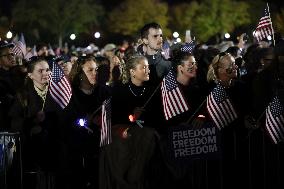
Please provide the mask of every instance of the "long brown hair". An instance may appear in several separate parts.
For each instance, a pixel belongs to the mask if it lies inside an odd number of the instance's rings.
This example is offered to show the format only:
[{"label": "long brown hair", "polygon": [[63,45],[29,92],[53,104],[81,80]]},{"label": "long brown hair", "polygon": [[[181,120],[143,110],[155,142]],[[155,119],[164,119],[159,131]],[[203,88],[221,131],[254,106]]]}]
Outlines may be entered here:
[{"label": "long brown hair", "polygon": [[85,63],[89,61],[93,61],[96,62],[95,58],[92,56],[80,56],[77,60],[73,65],[70,73],[70,80],[72,84],[72,85],[77,86],[81,85],[80,84],[81,79],[85,76],[85,74],[82,68]]}]

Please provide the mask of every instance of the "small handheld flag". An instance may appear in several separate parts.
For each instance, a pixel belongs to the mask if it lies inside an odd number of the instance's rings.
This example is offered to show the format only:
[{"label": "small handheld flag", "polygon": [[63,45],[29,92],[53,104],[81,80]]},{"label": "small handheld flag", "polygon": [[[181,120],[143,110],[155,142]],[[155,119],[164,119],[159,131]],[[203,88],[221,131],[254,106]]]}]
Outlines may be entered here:
[{"label": "small handheld flag", "polygon": [[14,54],[23,58],[26,53],[26,45],[25,40],[23,35],[22,33],[19,40],[14,42],[15,46],[13,47],[12,51]]},{"label": "small handheld flag", "polygon": [[268,133],[272,139],[275,144],[279,143],[279,142],[284,140],[284,111],[283,106],[282,106],[278,97],[279,96],[275,96],[272,101],[268,106],[266,109],[266,122],[265,126]]},{"label": "small handheld flag", "polygon": [[211,118],[212,118],[216,126],[220,129],[228,125],[232,122],[237,118],[237,115],[235,110],[230,100],[225,91],[224,87],[219,84],[217,84],[217,85],[208,96],[207,99],[207,109]]},{"label": "small handheld flag", "polygon": [[63,110],[66,106],[67,106],[70,101],[72,94],[72,90],[69,82],[65,76],[63,70],[59,66],[58,64],[54,62],[53,65],[52,72],[50,75],[50,86],[49,90],[52,97],[59,105]]},{"label": "small handheld flag", "polygon": [[111,131],[111,98],[110,98],[106,100],[105,100],[102,105],[102,120],[101,135],[100,146],[104,146],[111,143],[112,142]]},{"label": "small handheld flag", "polygon": [[270,16],[268,3],[267,6],[266,6],[258,24],[253,34],[255,38],[256,38],[258,42],[268,37],[269,36],[274,34],[273,28],[272,26],[272,22]]},{"label": "small handheld flag", "polygon": [[173,117],[184,112],[188,110],[189,108],[185,99],[184,98],[184,97],[178,86],[178,84],[172,70],[171,69],[167,76],[163,79],[161,88],[162,92],[163,107],[164,113],[166,120],[168,120]]}]

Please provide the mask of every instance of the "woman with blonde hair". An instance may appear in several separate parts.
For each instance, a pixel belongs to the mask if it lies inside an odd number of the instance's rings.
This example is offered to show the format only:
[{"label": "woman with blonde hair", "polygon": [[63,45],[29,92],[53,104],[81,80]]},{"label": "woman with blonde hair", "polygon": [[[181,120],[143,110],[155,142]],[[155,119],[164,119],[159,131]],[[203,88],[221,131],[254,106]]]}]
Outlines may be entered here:
[{"label": "woman with blonde hair", "polygon": [[209,66],[207,76],[207,80],[209,83],[213,81],[218,82],[225,87],[229,87],[232,83],[232,80],[237,78],[237,70],[238,68],[233,57],[228,53],[223,52],[214,57],[211,64]]},{"label": "woman with blonde hair", "polygon": [[[207,80],[212,91],[211,94],[214,92],[214,98],[216,103],[217,109],[222,109],[222,116],[226,118],[227,125],[223,127],[218,126],[221,128],[222,156],[223,156],[222,161],[223,165],[224,185],[225,188],[229,187],[229,180],[235,179],[235,176],[229,173],[243,171],[247,168],[242,166],[240,159],[237,159],[237,155],[243,154],[245,153],[239,145],[243,145],[247,135],[247,131],[244,125],[244,118],[248,111],[248,97],[246,85],[241,81],[237,77],[237,70],[238,68],[232,55],[228,53],[223,52],[214,57],[209,67],[207,75]],[[220,101],[223,98],[229,99],[234,110],[236,115],[234,119],[228,120],[227,115],[233,112],[226,112],[225,108],[219,107]],[[231,166],[233,165],[239,165],[237,166]],[[244,150],[246,148],[243,146]],[[224,90],[217,90],[222,89]]]},{"label": "woman with blonde hair", "polygon": [[102,153],[101,159],[106,160],[101,164],[102,166],[100,175],[101,177],[101,188],[110,189],[116,189],[123,188],[127,189],[134,188],[144,189],[146,183],[147,169],[146,169],[153,154],[156,144],[155,130],[149,127],[154,127],[156,122],[155,117],[159,116],[157,111],[155,111],[156,107],[153,103],[158,101],[152,98],[148,103],[149,99],[153,93],[153,89],[144,83],[149,80],[149,74],[150,72],[148,62],[145,56],[133,54],[126,61],[125,79],[128,81],[122,85],[113,86],[112,91],[112,134],[113,132],[112,144],[108,145]]}]

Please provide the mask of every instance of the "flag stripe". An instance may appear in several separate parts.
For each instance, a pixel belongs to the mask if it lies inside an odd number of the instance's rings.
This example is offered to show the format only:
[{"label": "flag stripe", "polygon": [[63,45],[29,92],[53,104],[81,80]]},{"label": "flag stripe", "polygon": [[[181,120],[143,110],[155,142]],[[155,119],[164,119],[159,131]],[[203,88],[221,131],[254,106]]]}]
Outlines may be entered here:
[{"label": "flag stripe", "polygon": [[[167,94],[164,90],[164,93],[163,93],[165,97],[165,106],[168,111],[167,112],[168,115],[167,116],[168,118],[172,118],[171,117],[176,115],[175,110],[175,105],[171,103],[171,99],[172,99],[169,94]],[[166,90],[165,88],[162,89]]]},{"label": "flag stripe", "polygon": [[168,93],[169,99],[169,100],[173,102],[174,111],[178,114],[182,113],[179,111],[181,109],[177,106],[179,106],[179,104],[175,97],[176,97],[176,95],[171,93],[171,92]]},{"label": "flag stripe", "polygon": [[183,95],[182,95],[180,90],[178,90],[176,91],[178,99],[180,103],[180,107],[182,108],[182,111],[187,111],[188,109],[188,107],[183,97]]},{"label": "flag stripe", "polygon": [[278,143],[277,134],[276,136],[275,131],[273,127],[271,127],[270,121],[268,118],[266,121],[266,126],[267,124],[266,129],[267,130],[269,135],[275,144]]},{"label": "flag stripe", "polygon": [[267,126],[266,127],[269,132],[271,137],[275,143],[278,143],[280,139],[276,131],[275,124],[272,118],[272,114],[271,116],[269,109],[267,113],[270,114],[267,119],[266,122]]},{"label": "flag stripe", "polygon": [[[167,120],[172,117],[176,115],[171,103],[170,104],[169,96],[165,93],[167,92],[163,91],[163,95],[165,99],[165,104],[164,108],[165,107],[167,111],[164,113],[167,114],[166,117]],[[166,83],[163,83],[164,87],[166,87],[165,84]],[[164,88],[163,88],[164,90],[166,89]]]},{"label": "flag stripe", "polygon": [[162,85],[162,99],[165,104],[163,107],[166,120],[167,120],[171,117],[169,117],[171,114],[169,108],[171,108],[171,105],[166,103],[168,103],[167,97],[168,98],[167,94],[166,96],[165,93],[165,89],[163,89],[165,87],[165,83],[163,81]]}]

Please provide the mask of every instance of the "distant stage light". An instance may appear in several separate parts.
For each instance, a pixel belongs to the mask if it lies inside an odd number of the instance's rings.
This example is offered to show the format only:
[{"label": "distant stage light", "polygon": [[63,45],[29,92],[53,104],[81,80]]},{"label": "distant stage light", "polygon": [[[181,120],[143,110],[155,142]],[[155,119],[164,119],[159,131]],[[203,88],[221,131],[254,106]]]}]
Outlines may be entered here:
[{"label": "distant stage light", "polygon": [[267,35],[267,40],[271,41],[272,39],[273,38],[269,35],[268,37]]},{"label": "distant stage light", "polygon": [[75,40],[76,36],[75,34],[71,34],[70,37],[71,40]]},{"label": "distant stage light", "polygon": [[229,33],[225,33],[225,38],[228,39],[230,38],[230,34]]},{"label": "distant stage light", "polygon": [[178,37],[176,40],[177,43],[180,43],[181,41],[180,37],[179,39]]},{"label": "distant stage light", "polygon": [[98,37],[99,39],[101,35],[100,32],[95,32],[94,37],[98,39]]},{"label": "distant stage light", "polygon": [[7,40],[8,39],[11,39],[13,35],[11,31],[8,31],[6,35]]},{"label": "distant stage light", "polygon": [[177,32],[173,32],[173,36],[174,38],[178,38],[179,37],[179,33]]}]

